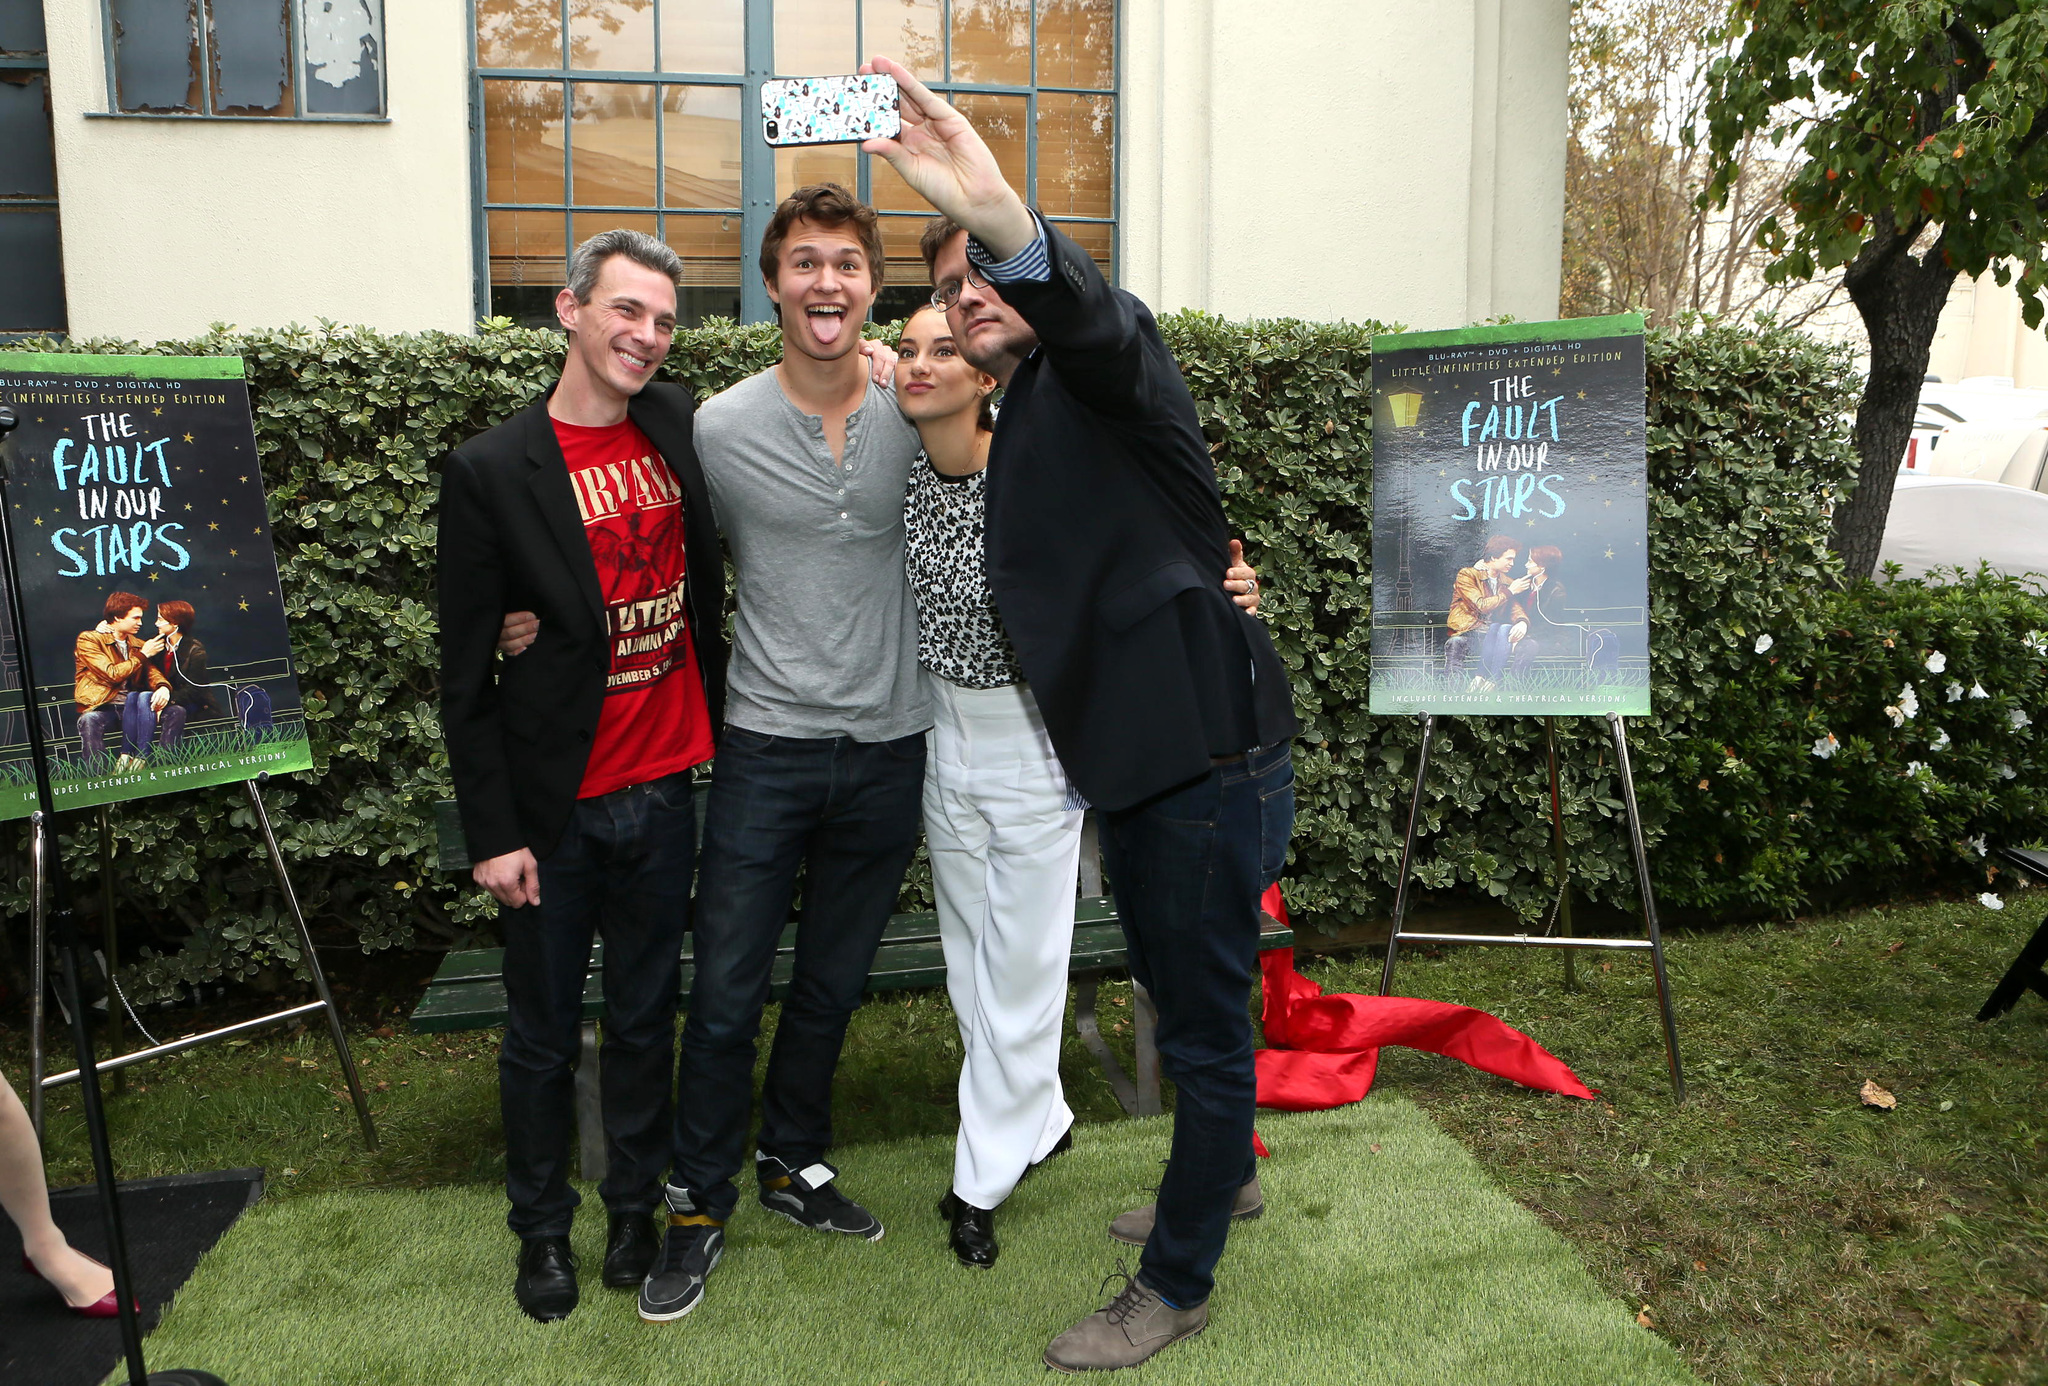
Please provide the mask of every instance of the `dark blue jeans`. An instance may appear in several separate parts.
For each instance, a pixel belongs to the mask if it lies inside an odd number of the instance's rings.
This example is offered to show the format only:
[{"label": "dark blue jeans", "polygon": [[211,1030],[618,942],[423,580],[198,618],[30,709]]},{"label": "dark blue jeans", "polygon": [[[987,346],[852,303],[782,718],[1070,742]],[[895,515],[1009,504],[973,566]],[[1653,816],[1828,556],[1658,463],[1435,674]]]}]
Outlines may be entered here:
[{"label": "dark blue jeans", "polygon": [[601,1101],[609,1167],[599,1192],[611,1212],[652,1211],[661,1201],[661,1179],[671,1157],[673,1054],[680,954],[689,919],[695,838],[690,776],[687,772],[578,802],[562,842],[540,865],[540,904],[501,912],[506,944],[503,965],[508,1017],[499,1063],[511,1229],[522,1237],[568,1235],[579,1196],[569,1183],[573,1119],[573,1070],[579,1051],[586,972],[594,933],[604,938]]},{"label": "dark blue jeans", "polygon": [[866,978],[920,834],[925,742],[923,733],[881,743],[769,736],[729,725],[720,742],[708,804],[694,934],[694,980],[682,1041],[676,1113],[676,1182],[692,1191],[711,1216],[727,1218],[738,1200],[734,1179],[745,1161],[757,1040],[777,947],[789,916],[800,866],[805,873],[793,968],[766,1074],[758,1149],[795,1169],[823,1159],[831,1144],[831,1087],[850,1015],[863,999]]},{"label": "dark blue jeans", "polygon": [[1294,814],[1293,771],[1287,745],[1261,749],[1135,808],[1101,814],[1101,841],[1127,942],[1132,974],[1150,993],[1158,1013],[1157,1039],[1162,1070],[1176,1087],[1176,1109],[1170,1157],[1157,1199],[1158,1220],[1141,1256],[1140,1273],[1166,1300],[1185,1309],[1206,1301],[1225,1242],[1234,1193],[1255,1174],[1252,1140],[1256,1085],[1248,1002],[1257,967],[1260,895],[1284,867]]},{"label": "dark blue jeans", "polygon": [[78,724],[82,755],[89,761],[105,756],[107,734],[118,729],[120,735],[119,752],[133,756],[144,756],[150,750],[154,737],[157,715],[150,705],[151,693],[131,691],[124,694],[121,700],[79,715]]}]

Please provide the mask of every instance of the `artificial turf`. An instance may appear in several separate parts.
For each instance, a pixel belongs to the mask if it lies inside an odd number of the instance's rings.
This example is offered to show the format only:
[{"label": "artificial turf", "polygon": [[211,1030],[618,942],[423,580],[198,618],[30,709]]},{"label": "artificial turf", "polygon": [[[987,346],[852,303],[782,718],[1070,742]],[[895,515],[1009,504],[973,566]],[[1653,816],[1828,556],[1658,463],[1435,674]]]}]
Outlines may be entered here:
[{"label": "artificial turf", "polygon": [[[955,1265],[932,1204],[950,1176],[952,1140],[938,1136],[842,1149],[843,1182],[889,1225],[879,1245],[807,1231],[744,1201],[703,1304],[682,1322],[642,1324],[630,1293],[597,1285],[604,1219],[590,1190],[574,1238],[585,1272],[584,1303],[567,1321],[543,1327],[521,1318],[510,1293],[514,1251],[499,1190],[478,1186],[314,1194],[264,1204],[207,1256],[148,1345],[153,1365],[205,1367],[234,1382],[379,1384],[733,1382],[971,1383],[1044,1380],[1040,1354],[1049,1338],[1101,1302],[1099,1281],[1119,1260],[1106,1221],[1146,1197],[1168,1139],[1168,1118],[1086,1125],[1072,1153],[1042,1168],[998,1214],[1003,1258],[991,1273]],[[1268,1213],[1233,1232],[1207,1331],[1146,1365],[1144,1382],[1423,1383],[1694,1383],[1672,1349],[1597,1288],[1568,1245],[1500,1191],[1469,1154],[1406,1099],[1381,1097],[1329,1113],[1261,1116],[1273,1157],[1260,1163]]]}]

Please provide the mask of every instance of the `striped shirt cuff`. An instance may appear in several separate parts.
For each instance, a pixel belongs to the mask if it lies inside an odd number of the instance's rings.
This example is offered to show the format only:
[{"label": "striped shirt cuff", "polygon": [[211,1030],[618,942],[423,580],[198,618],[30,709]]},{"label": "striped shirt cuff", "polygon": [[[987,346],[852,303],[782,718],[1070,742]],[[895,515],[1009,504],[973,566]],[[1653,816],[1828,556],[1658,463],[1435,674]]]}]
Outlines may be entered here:
[{"label": "striped shirt cuff", "polygon": [[1045,282],[1051,279],[1049,248],[1044,228],[1040,227],[1034,241],[1011,257],[1000,262],[994,261],[985,247],[970,234],[965,250],[969,260],[993,284],[1017,282]]}]

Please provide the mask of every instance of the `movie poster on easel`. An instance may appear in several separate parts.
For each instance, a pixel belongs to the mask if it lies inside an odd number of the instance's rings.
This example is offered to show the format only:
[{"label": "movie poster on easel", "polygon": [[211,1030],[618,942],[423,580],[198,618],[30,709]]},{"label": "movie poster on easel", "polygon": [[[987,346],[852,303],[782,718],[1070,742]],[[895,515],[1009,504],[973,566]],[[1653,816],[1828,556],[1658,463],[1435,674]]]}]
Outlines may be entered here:
[{"label": "movie poster on easel", "polygon": [[1649,713],[1648,570],[1643,319],[1628,315],[1378,336],[1373,340],[1374,462],[1370,710],[1375,714],[1549,715]]},{"label": "movie poster on easel", "polygon": [[[312,768],[272,543],[243,362],[229,357],[142,357],[12,353],[0,356],[0,401],[18,416],[10,449],[10,529],[16,547],[41,726],[49,747],[54,803],[61,811]],[[22,700],[10,660],[0,660],[0,819],[27,816],[36,804]]]}]

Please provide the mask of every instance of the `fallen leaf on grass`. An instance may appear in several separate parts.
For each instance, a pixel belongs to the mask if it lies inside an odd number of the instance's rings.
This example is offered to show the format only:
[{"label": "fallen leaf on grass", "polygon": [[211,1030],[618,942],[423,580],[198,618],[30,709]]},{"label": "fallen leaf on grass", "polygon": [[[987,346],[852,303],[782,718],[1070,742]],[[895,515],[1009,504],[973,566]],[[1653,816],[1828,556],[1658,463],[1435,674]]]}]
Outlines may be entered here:
[{"label": "fallen leaf on grass", "polygon": [[1903,940],[1899,940],[1891,943],[1879,956],[1886,957],[1897,954],[1905,946]]},{"label": "fallen leaf on grass", "polygon": [[1704,1273],[1707,1269],[1706,1264],[1702,1261],[1696,1259],[1693,1264],[1696,1270]]},{"label": "fallen leaf on grass", "polygon": [[1382,1146],[1377,1143],[1372,1143],[1369,1148],[1371,1153],[1377,1154],[1381,1152]]},{"label": "fallen leaf on grass", "polygon": [[1865,1080],[1860,1089],[1859,1095],[1863,1105],[1888,1111],[1897,1108],[1897,1099],[1891,1092],[1877,1085],[1874,1081]]},{"label": "fallen leaf on grass", "polygon": [[1637,1324],[1645,1328],[1653,1327],[1649,1306],[1645,1305],[1641,1309],[1636,1317]]}]

